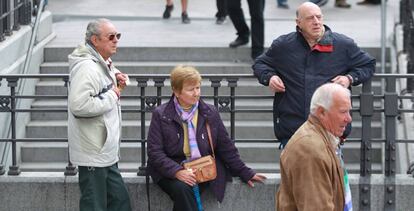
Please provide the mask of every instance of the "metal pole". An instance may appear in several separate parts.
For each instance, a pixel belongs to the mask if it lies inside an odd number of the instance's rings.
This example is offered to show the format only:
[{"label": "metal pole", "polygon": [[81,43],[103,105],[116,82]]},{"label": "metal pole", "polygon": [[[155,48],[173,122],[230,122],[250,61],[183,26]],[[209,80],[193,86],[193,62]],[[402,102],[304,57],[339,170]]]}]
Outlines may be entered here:
[{"label": "metal pole", "polygon": [[[39,8],[38,12],[36,16],[34,27],[32,29],[32,34],[30,39],[28,51],[27,52],[23,70],[22,74],[26,74],[29,67],[31,61],[34,44],[39,26],[40,22],[40,18],[42,13],[42,9],[44,5],[44,0],[40,0]],[[19,89],[17,90],[20,90],[20,86]]]},{"label": "metal pole", "polygon": [[384,73],[385,73],[385,66],[386,48],[386,0],[381,0],[381,72]]},{"label": "metal pole", "polygon": [[384,210],[391,211],[395,211],[396,209],[395,198],[396,200],[395,187],[396,161],[396,118],[398,114],[398,95],[396,91],[396,78],[394,77],[386,78],[386,91],[384,95],[384,104],[385,126],[385,134],[386,138],[385,149],[385,170],[384,193]]},{"label": "metal pole", "polygon": [[141,128],[141,165],[137,173],[138,176],[145,176],[146,174],[146,145],[144,139],[145,141],[145,111],[146,113],[145,104],[145,97],[146,99],[145,89],[147,86],[147,79],[137,79],[138,85],[139,88],[140,86],[140,93],[141,97],[140,104],[140,108]]},{"label": "metal pole", "polygon": [[17,83],[18,78],[14,78],[9,78],[7,79],[8,83],[8,85],[10,88],[10,98],[11,118],[11,128],[12,154],[12,164],[9,168],[8,175],[18,175],[22,172],[17,164],[17,153],[16,140],[15,142],[16,136],[16,111],[15,113],[16,107],[16,103],[15,90]]},{"label": "metal pole", "polygon": [[372,144],[371,143],[371,125],[374,107],[373,95],[372,88],[372,81],[370,80],[362,84],[362,92],[360,95],[360,113],[362,120],[362,133],[361,150],[360,161],[361,159],[360,168],[360,174],[359,193],[360,197],[359,210],[364,211],[369,211],[371,207],[371,186],[370,184],[372,164],[371,159]]}]

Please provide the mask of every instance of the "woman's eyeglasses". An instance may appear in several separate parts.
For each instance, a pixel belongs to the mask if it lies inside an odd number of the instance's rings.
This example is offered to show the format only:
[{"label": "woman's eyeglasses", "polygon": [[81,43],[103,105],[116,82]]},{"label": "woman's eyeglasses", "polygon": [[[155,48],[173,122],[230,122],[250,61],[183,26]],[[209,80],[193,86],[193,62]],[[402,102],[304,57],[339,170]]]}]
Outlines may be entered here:
[{"label": "woman's eyeglasses", "polygon": [[110,34],[108,37],[109,40],[112,41],[113,41],[116,36],[117,40],[120,40],[121,36],[121,33],[117,33],[115,34]]}]

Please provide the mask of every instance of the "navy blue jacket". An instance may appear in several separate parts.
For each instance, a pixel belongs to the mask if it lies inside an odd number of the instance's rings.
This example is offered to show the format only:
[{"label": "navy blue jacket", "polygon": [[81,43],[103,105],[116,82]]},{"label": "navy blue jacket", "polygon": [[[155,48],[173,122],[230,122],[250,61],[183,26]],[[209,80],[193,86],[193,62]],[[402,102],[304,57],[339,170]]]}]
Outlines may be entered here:
[{"label": "navy blue jacket", "polygon": [[275,134],[278,139],[289,139],[293,134],[306,120],[309,114],[311,97],[316,89],[323,84],[330,82],[333,78],[339,75],[351,75],[353,79],[352,85],[358,85],[370,79],[375,71],[375,59],[359,48],[352,39],[340,34],[332,32],[329,27],[325,26],[325,34],[315,47],[312,50],[302,34],[298,31],[283,35],[273,41],[272,45],[266,52],[256,59],[252,67],[255,75],[261,84],[268,86],[270,78],[274,75],[278,75],[284,83],[286,90],[284,93],[275,93],[273,108],[274,120],[274,130]]},{"label": "navy blue jacket", "polygon": [[[182,122],[175,109],[172,97],[170,101],[156,108],[153,113],[148,135],[148,170],[155,184],[162,178],[175,179],[175,173],[184,168],[179,164],[186,159],[183,151],[184,135]],[[219,114],[213,105],[208,105],[200,99],[199,103],[196,133],[197,143],[202,156],[212,154],[207,135],[206,122],[210,125],[213,144],[216,158],[217,172],[217,178],[210,182],[209,186],[213,191],[220,202],[223,200],[225,190],[226,182],[232,180],[232,175],[239,176],[245,183],[254,176],[255,172],[246,166],[240,158],[238,151],[234,143],[230,138],[222,121]]]}]

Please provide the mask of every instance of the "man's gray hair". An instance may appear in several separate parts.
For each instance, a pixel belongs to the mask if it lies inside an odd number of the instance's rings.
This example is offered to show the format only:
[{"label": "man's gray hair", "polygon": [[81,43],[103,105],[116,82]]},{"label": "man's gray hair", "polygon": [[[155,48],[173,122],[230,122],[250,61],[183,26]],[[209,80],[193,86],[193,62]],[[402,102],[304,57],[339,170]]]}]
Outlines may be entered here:
[{"label": "man's gray hair", "polygon": [[88,23],[87,29],[85,35],[85,42],[87,43],[91,43],[91,39],[92,35],[100,35],[101,31],[100,30],[101,25],[105,23],[110,23],[110,20],[105,18],[101,18],[99,19],[95,19]]},{"label": "man's gray hair", "polygon": [[332,104],[334,93],[341,92],[346,93],[347,97],[351,97],[350,91],[346,88],[339,84],[333,83],[327,83],[317,88],[312,97],[310,105],[310,113],[314,115],[318,107],[322,107],[327,110],[329,110]]}]

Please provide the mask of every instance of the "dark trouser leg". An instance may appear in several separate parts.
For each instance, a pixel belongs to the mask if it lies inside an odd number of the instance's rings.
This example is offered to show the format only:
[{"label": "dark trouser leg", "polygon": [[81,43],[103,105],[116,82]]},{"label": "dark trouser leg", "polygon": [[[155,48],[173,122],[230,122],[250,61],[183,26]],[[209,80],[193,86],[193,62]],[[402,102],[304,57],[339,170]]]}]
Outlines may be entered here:
[{"label": "dark trouser leg", "polygon": [[108,211],[130,211],[131,209],[129,194],[118,168],[116,164],[108,168],[108,175],[106,183],[107,185],[108,207]]},{"label": "dark trouser leg", "polygon": [[80,211],[101,210],[106,210],[107,200],[107,189],[106,185],[107,169],[103,168],[89,167],[79,166],[79,184],[81,193],[80,204]]},{"label": "dark trouser leg", "polygon": [[263,51],[264,47],[264,15],[263,15],[265,0],[248,0],[250,16],[251,16],[251,23],[252,45],[252,57],[260,55]]},{"label": "dark trouser leg", "polygon": [[[241,5],[241,0],[228,0],[228,13],[233,24],[237,32],[237,35],[242,38],[247,39],[249,36],[249,29],[246,23]],[[252,0],[255,1],[257,0]]]},{"label": "dark trouser leg", "polygon": [[284,149],[286,145],[289,140],[290,139],[284,138],[286,139],[278,139],[280,142],[279,149],[283,150]]},{"label": "dark trouser leg", "polygon": [[216,2],[217,10],[218,10],[216,14],[216,17],[226,17],[227,15],[227,0],[216,0]]},{"label": "dark trouser leg", "polygon": [[161,179],[158,183],[162,190],[168,194],[173,201],[174,205],[173,211],[196,211],[197,209],[197,205],[193,191],[191,187],[183,182],[180,181],[176,179]]}]

